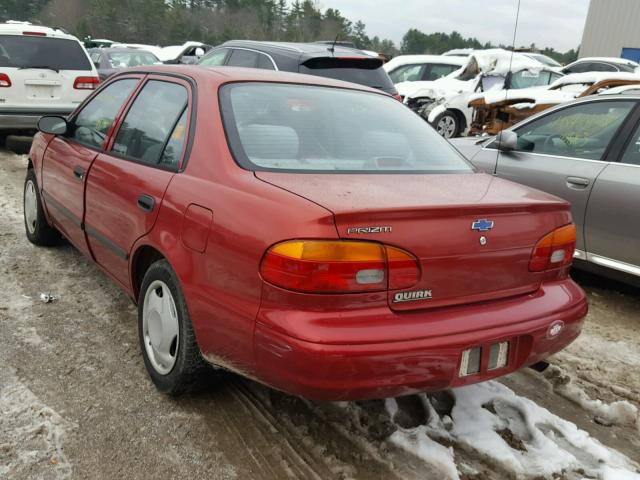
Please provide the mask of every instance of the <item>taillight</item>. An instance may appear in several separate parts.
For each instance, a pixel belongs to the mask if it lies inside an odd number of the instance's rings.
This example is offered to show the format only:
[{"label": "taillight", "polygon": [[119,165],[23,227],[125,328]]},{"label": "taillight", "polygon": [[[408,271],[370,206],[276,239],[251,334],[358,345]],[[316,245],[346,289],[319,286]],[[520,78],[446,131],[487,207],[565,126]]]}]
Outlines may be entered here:
[{"label": "taillight", "polygon": [[3,73],[0,73],[0,87],[11,87],[12,84],[10,79],[8,75]]},{"label": "taillight", "polygon": [[82,76],[75,79],[73,88],[76,89],[92,90],[96,89],[100,81],[98,77],[86,76]]},{"label": "taillight", "polygon": [[403,96],[400,96],[402,95],[395,93],[397,94],[392,95],[393,98],[401,102],[403,102]]},{"label": "taillight", "polygon": [[562,267],[570,265],[572,261],[576,243],[576,228],[574,224],[569,224],[555,230],[541,238],[536,244],[533,251],[529,265],[529,271],[538,272]]},{"label": "taillight", "polygon": [[261,273],[264,280],[274,285],[291,290],[318,293],[342,293],[384,291],[388,289],[399,289],[411,287],[418,281],[420,273],[417,259],[409,253],[397,248],[372,242],[356,241],[306,240],[293,240],[276,244],[267,251],[261,263]]},{"label": "taillight", "polygon": [[46,36],[48,35],[44,32],[32,31],[23,31],[22,33],[23,35],[32,36]]}]

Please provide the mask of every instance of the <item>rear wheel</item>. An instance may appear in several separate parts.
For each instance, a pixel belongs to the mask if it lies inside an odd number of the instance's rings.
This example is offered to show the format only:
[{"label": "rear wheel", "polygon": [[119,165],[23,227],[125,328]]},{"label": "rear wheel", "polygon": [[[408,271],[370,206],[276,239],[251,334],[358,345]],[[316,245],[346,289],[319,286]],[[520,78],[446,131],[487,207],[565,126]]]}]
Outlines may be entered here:
[{"label": "rear wheel", "polygon": [[60,234],[56,229],[48,224],[43,211],[40,194],[37,185],[37,179],[34,171],[31,167],[27,172],[24,186],[23,205],[23,211],[26,235],[29,241],[34,244],[40,246],[52,246],[57,244],[60,240]]},{"label": "rear wheel", "polygon": [[200,390],[208,384],[207,377],[211,378],[213,372],[203,359],[196,341],[186,303],[177,278],[167,261],[163,259],[152,264],[145,274],[140,291],[138,310],[139,338],[145,365],[152,380],[159,391],[172,395],[176,395],[189,391]]},{"label": "rear wheel", "polygon": [[442,136],[447,139],[457,137],[460,132],[460,122],[457,116],[454,112],[447,110],[437,116],[434,120],[433,125],[437,132]]}]

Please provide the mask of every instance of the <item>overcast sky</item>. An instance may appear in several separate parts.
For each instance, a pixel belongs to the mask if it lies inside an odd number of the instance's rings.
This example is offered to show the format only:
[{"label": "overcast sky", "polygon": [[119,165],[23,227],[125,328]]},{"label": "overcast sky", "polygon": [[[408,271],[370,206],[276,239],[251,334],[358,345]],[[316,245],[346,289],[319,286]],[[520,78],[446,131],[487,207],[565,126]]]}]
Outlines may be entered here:
[{"label": "overcast sky", "polygon": [[[361,20],[366,24],[368,35],[392,39],[399,47],[403,35],[411,28],[416,28],[426,33],[459,31],[464,37],[475,37],[484,42],[511,44],[518,0],[337,0],[318,0],[320,8],[335,8],[352,21]],[[580,43],[588,8],[589,0],[521,0],[521,8],[516,39],[516,46],[527,46],[534,42],[539,47],[552,47],[561,52],[577,47]]]}]

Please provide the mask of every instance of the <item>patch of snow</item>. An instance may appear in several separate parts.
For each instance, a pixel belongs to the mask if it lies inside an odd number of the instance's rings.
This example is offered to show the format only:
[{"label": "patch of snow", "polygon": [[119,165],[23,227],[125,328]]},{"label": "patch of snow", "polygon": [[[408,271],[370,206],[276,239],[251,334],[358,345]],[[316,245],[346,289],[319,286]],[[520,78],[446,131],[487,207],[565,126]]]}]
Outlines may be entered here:
[{"label": "patch of snow", "polygon": [[[439,442],[455,443],[467,451],[474,451],[484,458],[517,478],[550,478],[568,471],[581,472],[590,478],[640,480],[640,474],[636,473],[638,466],[622,454],[606,447],[573,424],[556,416],[527,398],[521,397],[502,384],[492,381],[451,390],[456,400],[450,415],[438,416],[425,394],[420,396],[429,413],[429,423],[410,429],[399,428],[391,437],[392,442],[430,463],[436,465],[452,479],[459,479],[459,473],[455,466],[454,452]],[[387,401],[386,406],[390,415],[395,415],[398,407],[391,401]]]},{"label": "patch of snow", "polygon": [[637,407],[625,400],[615,402],[607,404],[598,399],[595,400],[590,398],[585,391],[574,383],[570,376],[565,373],[558,366],[550,366],[544,373],[545,378],[550,382],[553,388],[554,392],[562,396],[575,403],[588,412],[596,416],[600,423],[635,426],[633,425],[640,425],[640,419]]}]

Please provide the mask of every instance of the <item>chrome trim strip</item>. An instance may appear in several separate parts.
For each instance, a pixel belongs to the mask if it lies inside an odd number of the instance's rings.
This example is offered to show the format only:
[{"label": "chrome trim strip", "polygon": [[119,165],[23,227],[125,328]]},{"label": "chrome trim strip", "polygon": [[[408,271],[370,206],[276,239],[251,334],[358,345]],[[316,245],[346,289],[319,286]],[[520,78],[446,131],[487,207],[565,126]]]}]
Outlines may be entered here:
[{"label": "chrome trim strip", "polygon": [[578,249],[575,249],[573,257],[579,259],[583,260],[587,260],[587,256],[586,252]]},{"label": "chrome trim strip", "polygon": [[[544,154],[540,153],[523,151],[515,150],[504,152],[501,153],[516,153],[536,156],[575,160],[585,162],[604,164],[606,165],[611,164],[618,164],[618,162],[611,162],[600,160],[585,159],[578,157],[571,157],[558,155]],[[487,146],[483,146],[481,150],[486,150],[497,151],[498,149],[488,147],[495,142],[491,141]]]},{"label": "chrome trim strip", "polygon": [[638,276],[640,276],[640,267],[635,265],[619,261],[606,257],[590,253],[587,252],[587,260],[593,263],[610,268],[627,273]]}]

